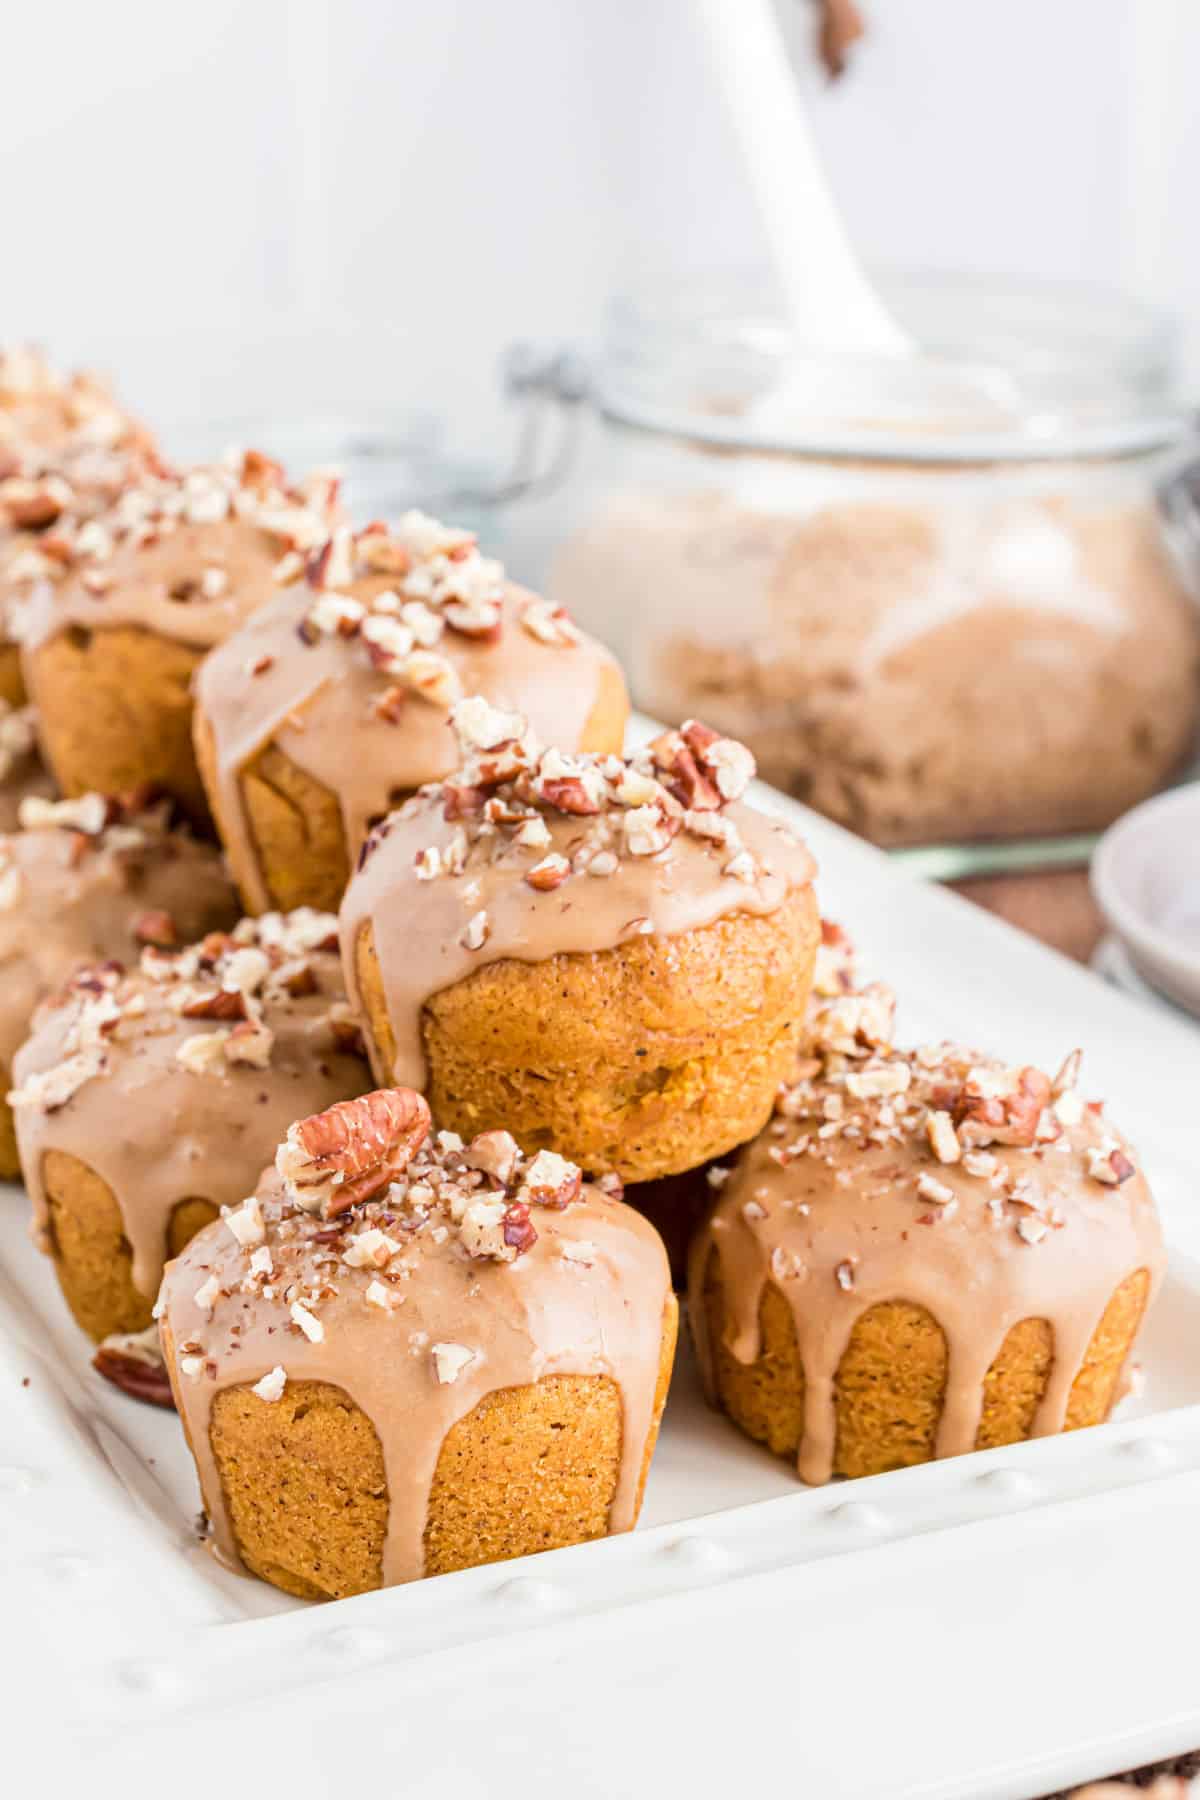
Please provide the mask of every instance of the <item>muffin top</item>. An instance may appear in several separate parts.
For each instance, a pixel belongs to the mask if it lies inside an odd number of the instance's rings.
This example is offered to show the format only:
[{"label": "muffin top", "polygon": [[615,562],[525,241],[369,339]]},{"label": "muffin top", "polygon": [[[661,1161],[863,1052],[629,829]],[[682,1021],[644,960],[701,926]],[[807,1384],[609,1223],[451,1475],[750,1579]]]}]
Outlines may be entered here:
[{"label": "muffin top", "polygon": [[167,1269],[158,1303],[166,1353],[220,1550],[237,1558],[209,1442],[209,1409],[221,1388],[247,1383],[267,1406],[280,1398],[291,1380],[320,1380],[342,1389],[368,1414],[383,1447],[390,1507],[384,1580],[419,1577],[429,1489],[445,1434],[486,1395],[557,1374],[607,1375],[620,1387],[624,1406],[622,1462],[612,1512],[613,1530],[632,1524],[645,1444],[652,1420],[669,1280],[663,1245],[648,1223],[551,1151],[526,1156],[507,1131],[489,1131],[467,1144],[451,1132],[432,1133],[425,1100],[409,1089],[378,1091],[292,1126],[252,1197],[199,1234]]},{"label": "muffin top", "polygon": [[96,535],[86,527],[116,505],[124,492],[141,481],[160,478],[165,471],[152,451],[136,439],[115,444],[70,443],[51,449],[24,447],[0,463],[0,608],[20,608],[41,582],[58,586],[72,577]]},{"label": "muffin top", "polygon": [[[199,1196],[217,1205],[235,1202],[257,1178],[264,1157],[291,1120],[361,1091],[367,1078],[360,1037],[344,1002],[334,917],[302,909],[289,915],[269,914],[181,949],[149,944],[132,971],[111,963],[87,967],[41,1008],[14,1064],[13,1108],[38,1232],[48,1224],[40,1162],[50,1148],[75,1155],[104,1179],[120,1202],[137,1287],[153,1295],[163,1266],[166,1220],[179,1199]],[[142,924],[143,936],[157,928],[152,919]]]},{"label": "muffin top", "polygon": [[132,463],[112,505],[102,515],[69,521],[27,553],[62,565],[58,581],[39,580],[11,620],[12,632],[31,650],[71,626],[92,630],[131,625],[202,650],[222,641],[273,591],[280,569],[303,568],[303,555],[327,533],[337,510],[338,479],[318,471],[300,488],[290,485],[280,465],[253,450],[231,453],[224,461],[175,472],[156,464]]},{"label": "muffin top", "polygon": [[0,1066],[9,1067],[37,1003],[86,962],[127,956],[148,941],[184,942],[236,918],[233,893],[218,852],[171,825],[169,807],[137,797],[124,801],[93,794],[65,802],[28,797],[20,804],[20,829],[0,839]]},{"label": "muffin top", "polygon": [[[1054,1078],[1031,1066],[1011,1066],[950,1043],[896,1051],[879,1038],[878,996],[849,993],[828,1013],[795,1082],[781,1090],[774,1120],[729,1168],[709,1173],[719,1197],[691,1249],[690,1283],[706,1378],[713,1375],[702,1294],[716,1255],[725,1309],[727,1347],[738,1361],[752,1363],[760,1353],[760,1308],[765,1287],[775,1286],[791,1307],[808,1382],[826,1392],[857,1319],[877,1301],[900,1300],[927,1308],[949,1344],[950,1377],[939,1455],[973,1447],[985,1376],[1012,1325],[1026,1318],[1047,1320],[1055,1331],[1055,1365],[1034,1430],[1060,1430],[1071,1384],[1105,1307],[1122,1280],[1141,1269],[1157,1284],[1166,1261],[1153,1198],[1126,1142],[1106,1120],[1102,1103],[1083,1101],[1076,1088],[1081,1054],[1072,1052]],[[810,1481],[829,1479],[834,1446],[832,1424],[805,1436],[800,1471]]]},{"label": "muffin top", "polygon": [[611,951],[641,935],[677,935],[733,913],[769,914],[814,874],[807,848],[783,822],[750,808],[741,798],[754,774],[754,760],[745,747],[692,721],[627,758],[541,750],[521,716],[500,711],[476,695],[457,704],[452,715],[465,761],[450,778],[426,788],[377,826],[366,842],[339,915],[348,986],[356,1005],[360,1000],[355,964],[360,930],[370,923],[396,1041],[395,1078],[419,1087],[425,1082],[419,1018],[426,999],[488,963],[506,958],[538,962],[559,953]]},{"label": "muffin top", "polygon": [[280,592],[207,662],[198,679],[199,706],[212,728],[225,817],[244,832],[238,774],[272,739],[287,758],[339,799],[352,854],[371,823],[417,787],[449,773],[457,759],[448,714],[464,694],[483,693],[509,707],[526,708],[549,740],[574,747],[606,689],[623,696],[622,678],[611,654],[577,630],[565,613],[506,580],[501,564],[481,555],[473,535],[411,511],[392,528],[376,523],[358,533],[340,528],[306,559],[294,557],[279,572]]},{"label": "muffin top", "polygon": [[52,367],[39,349],[30,346],[0,345],[0,471],[5,467],[9,452],[83,447],[112,447],[136,435],[147,441],[145,433],[120,409],[106,383],[84,371],[64,375]]}]

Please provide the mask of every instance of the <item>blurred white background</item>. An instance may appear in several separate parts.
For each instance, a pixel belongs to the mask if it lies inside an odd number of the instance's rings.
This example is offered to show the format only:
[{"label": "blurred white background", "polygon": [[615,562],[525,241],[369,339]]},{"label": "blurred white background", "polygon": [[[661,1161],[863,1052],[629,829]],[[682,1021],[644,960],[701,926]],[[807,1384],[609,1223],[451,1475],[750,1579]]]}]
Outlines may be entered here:
[{"label": "blurred white background", "polygon": [[[761,258],[756,221],[687,0],[211,0],[187,6],[154,0],[63,0],[7,14],[0,138],[5,220],[0,271],[0,338],[37,337],[62,358],[83,357],[114,368],[130,398],[157,420],[412,407],[448,414],[456,440],[479,448],[499,439],[496,355],[514,336],[588,338],[608,296],[648,268],[707,269]],[[839,86],[804,72],[833,183],[865,256],[873,263],[1079,278],[1119,285],[1180,310],[1189,326],[1192,371],[1200,370],[1200,238],[1193,229],[1200,132],[1191,76],[1200,64],[1200,4],[1168,0],[862,0],[869,33]],[[814,22],[809,0],[778,0],[794,41],[806,53]]]}]

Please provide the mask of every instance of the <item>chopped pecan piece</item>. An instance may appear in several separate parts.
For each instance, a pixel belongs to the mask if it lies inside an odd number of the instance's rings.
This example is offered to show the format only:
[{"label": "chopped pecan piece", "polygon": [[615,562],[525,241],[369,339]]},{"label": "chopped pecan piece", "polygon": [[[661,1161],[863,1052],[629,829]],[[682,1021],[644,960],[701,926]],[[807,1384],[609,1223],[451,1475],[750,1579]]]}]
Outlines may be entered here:
[{"label": "chopped pecan piece", "polygon": [[553,891],[563,884],[571,874],[571,866],[568,860],[560,854],[550,853],[526,873],[524,878],[526,883],[538,891]]},{"label": "chopped pecan piece", "polygon": [[443,815],[447,821],[470,817],[482,811],[486,796],[483,787],[448,780],[442,786],[443,804]]},{"label": "chopped pecan piece", "polygon": [[506,1209],[503,1221],[503,1238],[506,1245],[515,1250],[518,1256],[527,1252],[537,1240],[537,1233],[531,1221],[528,1204],[514,1200]]},{"label": "chopped pecan piece", "polygon": [[201,1018],[228,1021],[245,1020],[248,1014],[245,996],[240,992],[221,989],[198,995],[182,1008],[182,1016],[188,1018]]},{"label": "chopped pecan piece", "polygon": [[597,814],[601,810],[599,801],[577,775],[564,777],[544,779],[541,784],[541,791],[546,802],[565,814],[584,816]]},{"label": "chopped pecan piece", "polygon": [[4,500],[5,509],[14,528],[27,531],[41,531],[55,523],[63,512],[62,500],[46,489],[31,485],[28,492],[7,494]]},{"label": "chopped pecan piece", "polygon": [[983,1084],[973,1069],[950,1108],[963,1148],[982,1148],[993,1142],[1026,1148],[1035,1142],[1039,1119],[1050,1098],[1051,1082],[1043,1072],[1029,1066],[1016,1071],[1012,1083],[1001,1091],[992,1091],[993,1083]]},{"label": "chopped pecan piece", "polygon": [[401,722],[406,702],[406,694],[404,689],[397,685],[391,685],[378,696],[373,703],[372,710],[374,716],[384,722],[391,724],[397,724]]},{"label": "chopped pecan piece", "polygon": [[171,949],[179,945],[178,930],[170,914],[164,909],[143,911],[134,921],[133,934],[137,942],[160,949]]},{"label": "chopped pecan piece", "polygon": [[552,1151],[540,1151],[533,1157],[524,1170],[518,1200],[552,1208],[565,1208],[578,1198],[582,1182],[582,1173],[578,1166]]}]

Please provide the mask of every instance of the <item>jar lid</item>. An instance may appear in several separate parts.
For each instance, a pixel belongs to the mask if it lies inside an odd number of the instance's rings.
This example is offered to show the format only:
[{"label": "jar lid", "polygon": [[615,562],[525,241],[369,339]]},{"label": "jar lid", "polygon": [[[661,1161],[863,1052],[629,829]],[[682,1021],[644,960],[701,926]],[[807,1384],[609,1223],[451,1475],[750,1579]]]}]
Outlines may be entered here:
[{"label": "jar lid", "polygon": [[[1018,461],[1128,455],[1169,443],[1187,428],[1187,411],[1179,394],[1177,326],[1166,313],[1116,293],[1084,286],[1036,284],[942,275],[879,277],[886,304],[917,347],[911,357],[796,356],[784,317],[770,308],[768,282],[653,284],[613,304],[604,351],[591,391],[600,410],[615,422],[717,448],[823,457],[924,463]],[[760,404],[787,378],[788,410]]]}]

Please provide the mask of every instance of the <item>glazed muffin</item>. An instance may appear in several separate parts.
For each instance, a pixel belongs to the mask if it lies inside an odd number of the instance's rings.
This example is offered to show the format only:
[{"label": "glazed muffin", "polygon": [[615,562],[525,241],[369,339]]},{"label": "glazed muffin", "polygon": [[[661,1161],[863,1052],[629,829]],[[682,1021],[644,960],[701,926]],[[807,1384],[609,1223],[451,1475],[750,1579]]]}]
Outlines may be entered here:
[{"label": "glazed muffin", "polygon": [[1078,1052],[1053,1081],[1033,1067],[1010,1068],[955,1046],[859,1056],[831,1052],[781,1095],[775,1121],[738,1159],[692,1248],[688,1304],[708,1393],[746,1433],[793,1459],[806,1482],[869,1474],[1101,1422],[1119,1396],[1123,1370],[1166,1263],[1154,1200],[1125,1142],[1077,1092]]},{"label": "glazed muffin", "polygon": [[170,794],[196,826],[208,827],[209,815],[192,747],[192,676],[204,653],[229,636],[273,590],[279,565],[303,567],[302,552],[325,534],[336,509],[336,481],[316,475],[303,491],[290,488],[280,467],[254,451],[216,465],[193,468],[182,474],[148,473],[126,485],[114,507],[64,540],[68,565],[64,580],[39,582],[17,618],[25,685],[39,712],[43,752],[62,789],[71,795],[95,787],[118,793],[151,782]]},{"label": "glazed muffin", "polygon": [[340,530],[304,564],[294,560],[289,583],[239,633],[208,659],[198,678],[197,752],[212,806],[247,910],[307,904],[337,908],[368,827],[417,788],[449,774],[457,761],[449,711],[464,694],[478,694],[526,713],[536,731],[565,750],[619,751],[629,707],[621,672],[609,653],[577,631],[565,614],[508,582],[499,563],[481,556],[472,535],[411,512],[392,530],[374,524],[361,533]]},{"label": "glazed muffin", "polygon": [[453,714],[467,760],[449,781],[429,787],[382,823],[370,837],[339,916],[349,993],[364,1023],[375,1076],[427,1091],[436,1118],[467,1136],[506,1123],[529,1149],[555,1147],[587,1170],[641,1182],[689,1169],[751,1137],[769,1115],[776,1087],[791,1068],[803,1022],[818,929],[811,857],[789,828],[741,801],[754,765],[744,748],[693,723],[627,759],[539,751],[522,720],[472,697]]},{"label": "glazed muffin", "polygon": [[428,1108],[412,1090],[384,1090],[294,1125],[251,1199],[197,1236],[166,1272],[159,1303],[164,1352],[217,1547],[224,1557],[290,1593],[312,1599],[336,1597],[631,1530],[636,1521],[671,1370],[677,1314],[661,1243],[641,1217],[582,1181],[579,1169],[551,1151],[527,1157],[504,1129],[466,1143],[449,1131],[430,1135]]},{"label": "glazed muffin", "polygon": [[21,803],[28,797],[50,799],[55,791],[52,779],[42,763],[38,752],[34,711],[29,707],[14,707],[0,697],[0,834],[8,834],[18,829]]},{"label": "glazed muffin", "polygon": [[42,1009],[15,1060],[13,1104],[19,1153],[33,1207],[34,1238],[51,1257],[74,1318],[95,1340],[148,1328],[165,1261],[226,1206],[241,1201],[292,1120],[362,1092],[369,1082],[359,1033],[347,1014],[333,916],[300,912],[241,921],[231,934],[216,932],[184,950],[146,948],[132,973],[111,965],[87,968]]},{"label": "glazed muffin", "polygon": [[121,409],[105,381],[83,370],[65,374],[55,369],[36,346],[0,345],[0,467],[9,453],[35,448],[52,453],[65,447],[89,443],[97,447],[111,447],[135,435],[148,446],[150,436]]},{"label": "glazed muffin", "polygon": [[46,443],[26,442],[6,447],[0,440],[0,698],[16,708],[24,703],[25,691],[17,640],[22,607],[40,584],[54,585],[67,578],[78,541],[88,542],[85,527],[114,504],[125,486],[160,467],[144,434],[135,426],[117,416],[86,421]]},{"label": "glazed muffin", "polygon": [[[170,825],[168,807],[89,795],[62,803],[27,797],[20,810],[22,828],[0,840],[0,1093],[8,1093],[14,1055],[26,1035],[35,1007],[87,962],[133,959],[145,943],[179,944],[236,920],[235,898],[217,852]],[[14,1180],[20,1173],[8,1101],[0,1101],[0,1177]]]}]

